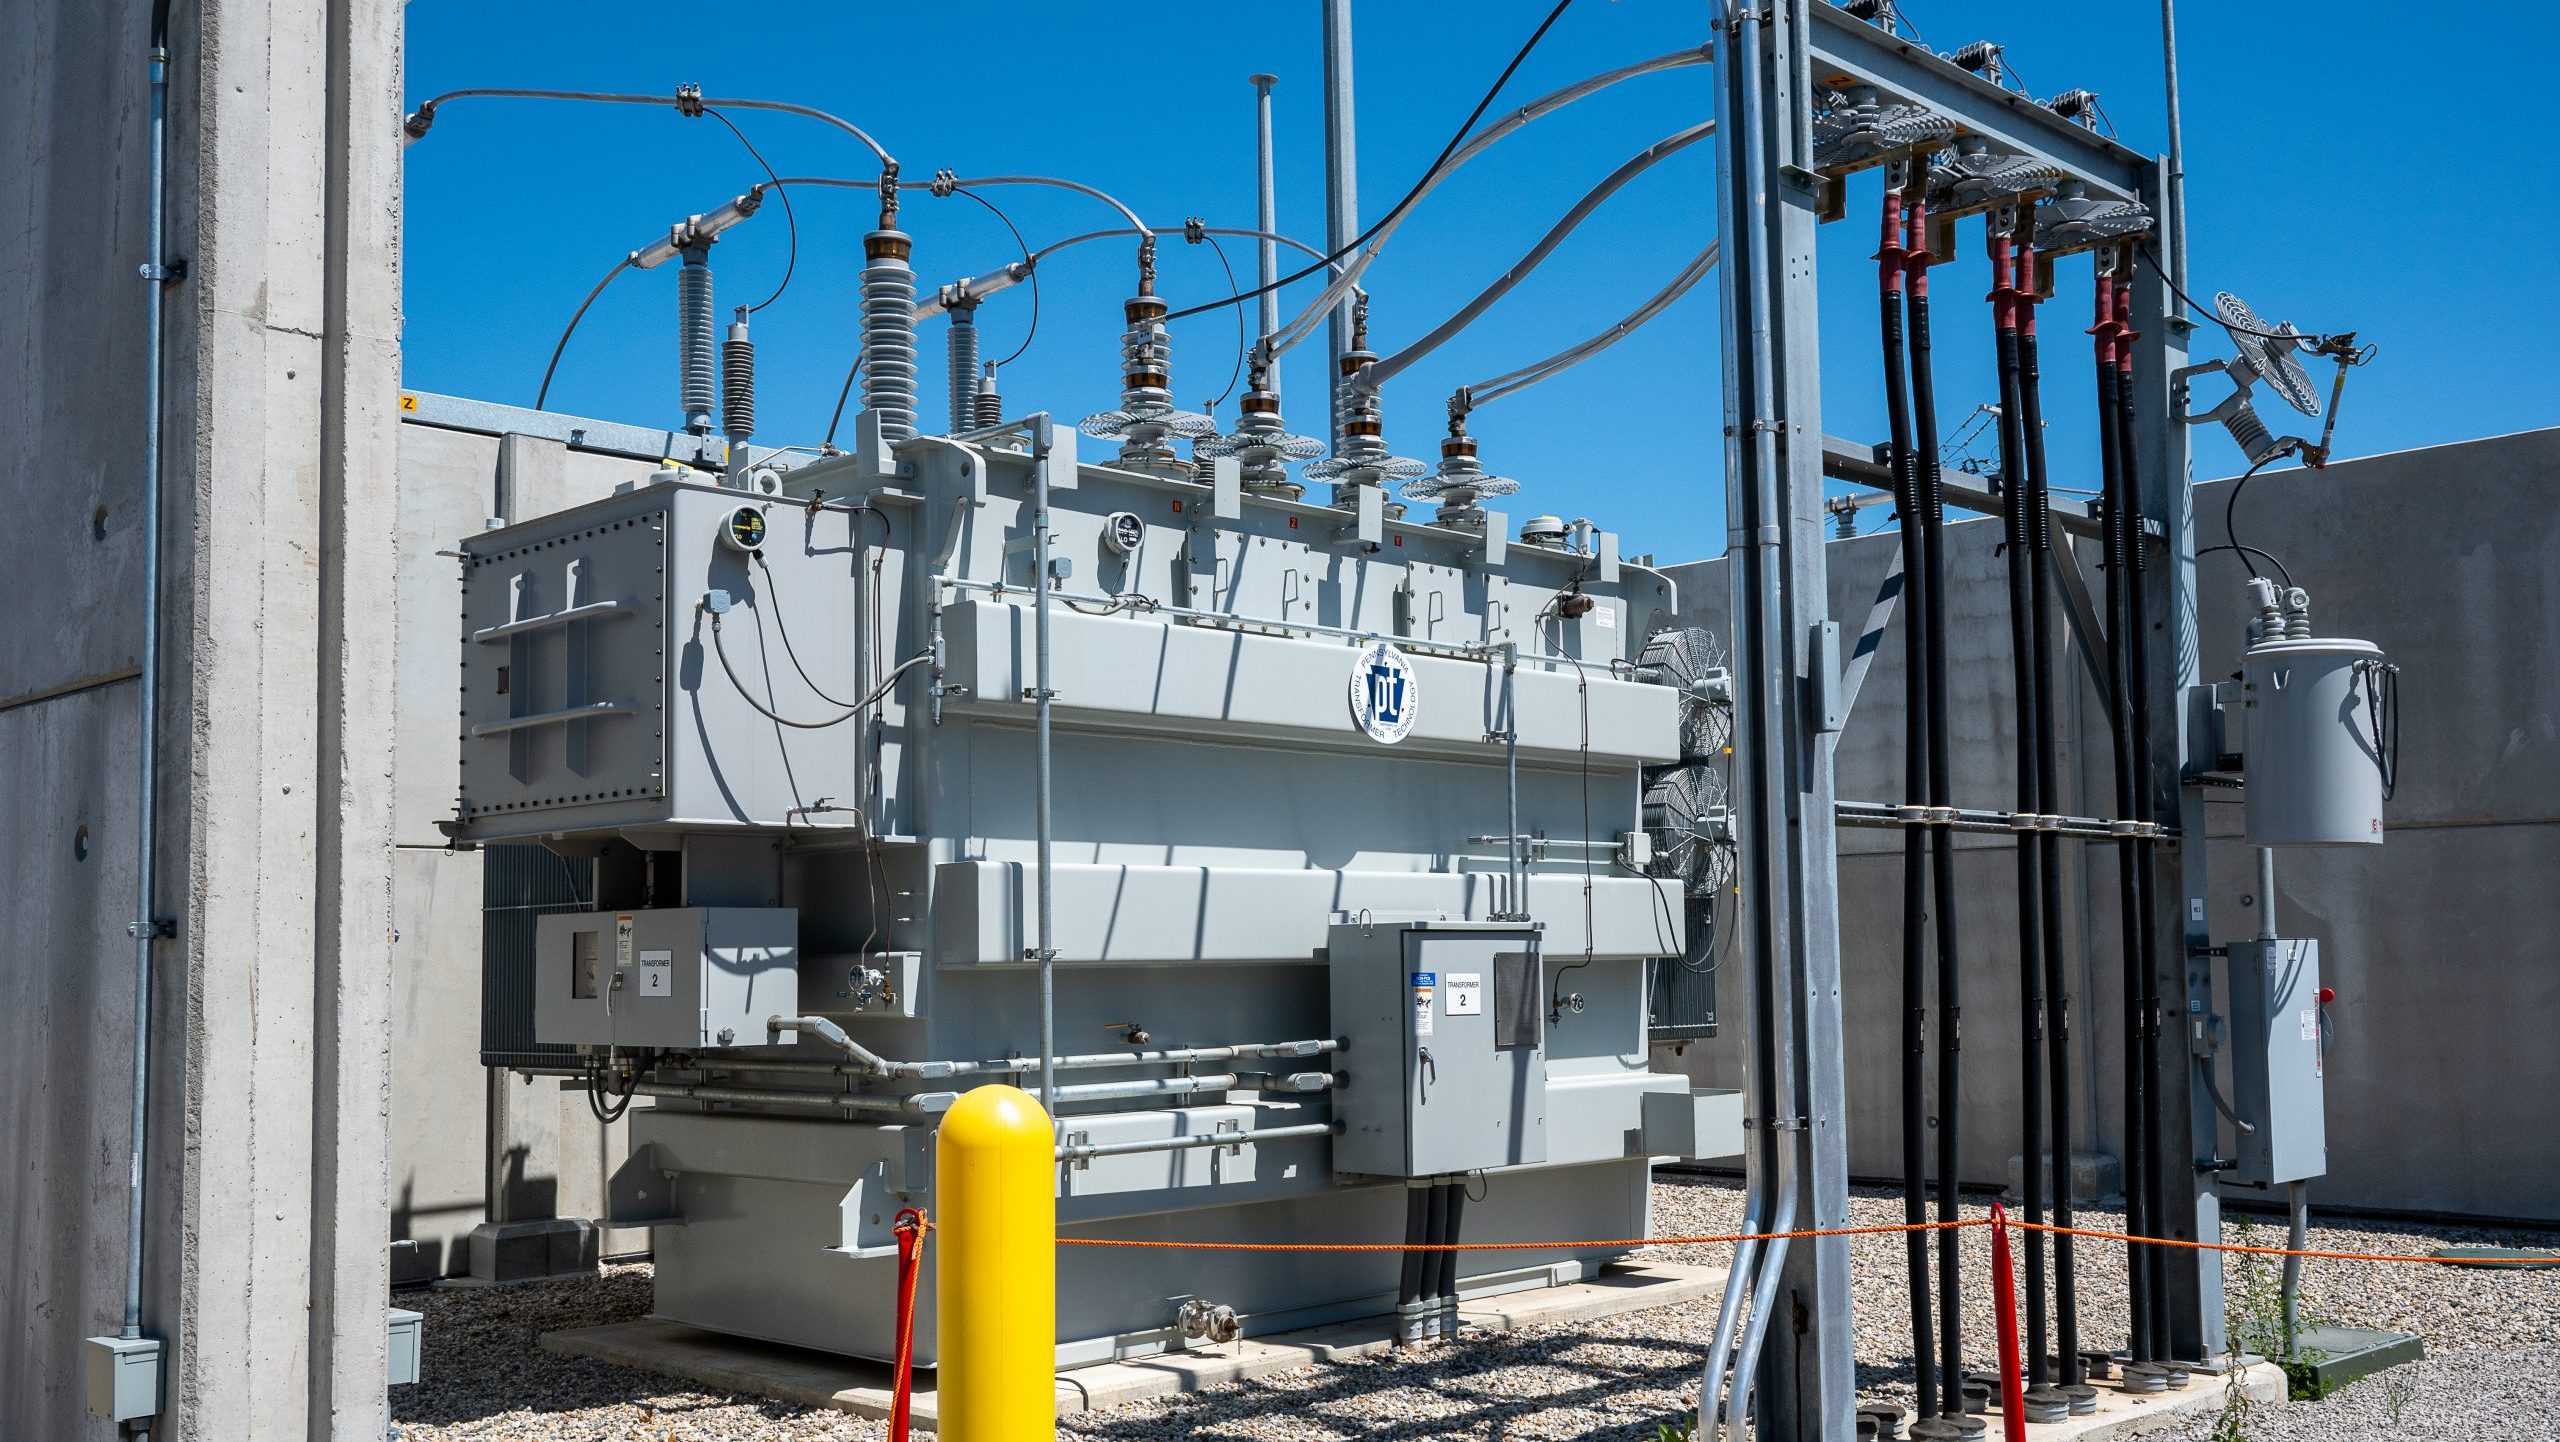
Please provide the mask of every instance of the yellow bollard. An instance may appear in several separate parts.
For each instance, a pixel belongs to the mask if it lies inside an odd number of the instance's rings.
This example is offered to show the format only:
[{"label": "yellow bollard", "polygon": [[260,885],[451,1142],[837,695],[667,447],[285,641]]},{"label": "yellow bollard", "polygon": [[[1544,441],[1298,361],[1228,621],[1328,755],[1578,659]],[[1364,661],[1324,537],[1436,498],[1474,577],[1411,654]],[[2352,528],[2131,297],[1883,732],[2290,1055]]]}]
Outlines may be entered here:
[{"label": "yellow bollard", "polygon": [[968,1090],[944,1115],[937,1138],[936,1215],[937,1246],[938,1430],[942,1442],[1041,1442],[1055,1437],[1055,1168],[1053,1126],[1035,1097],[1013,1086],[989,1085]]}]

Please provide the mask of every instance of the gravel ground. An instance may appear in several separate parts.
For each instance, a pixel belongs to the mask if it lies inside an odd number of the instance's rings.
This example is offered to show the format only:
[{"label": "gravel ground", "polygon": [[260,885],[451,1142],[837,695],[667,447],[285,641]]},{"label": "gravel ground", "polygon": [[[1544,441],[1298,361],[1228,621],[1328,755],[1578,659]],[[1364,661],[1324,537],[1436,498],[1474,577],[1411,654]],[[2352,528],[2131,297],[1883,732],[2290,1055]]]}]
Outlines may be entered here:
[{"label": "gravel ground", "polygon": [[[1703,1302],[1508,1335],[1471,1336],[1462,1348],[1309,1368],[1061,1420],[1066,1435],[1110,1442],[1189,1438],[1244,1442],[1456,1436],[1510,1439],[1651,1439],[1655,1424],[1687,1416],[1715,1309]],[[642,1316],[649,1305],[649,1267],[633,1264],[578,1282],[402,1294],[401,1303],[426,1313],[425,1382],[400,1391],[394,1417],[414,1442],[724,1442],[883,1438],[879,1422],[697,1388],[659,1375],[540,1351],[540,1333]],[[2468,1442],[2553,1442],[2560,1437],[2560,1272],[2499,1272],[2319,1260],[2307,1263],[2303,1306],[2308,1319],[2418,1333],[2431,1360],[2358,1383],[2325,1402],[2260,1406],[2247,1421],[2249,1442],[2336,1438]],[[1902,1238],[1852,1237],[1859,1396],[1910,1400]],[[1740,1225],[1739,1182],[1666,1174],[1655,1185],[1655,1231],[1668,1235],[1726,1233]],[[2368,1223],[2313,1230],[2312,1246],[2328,1250],[2410,1252],[2463,1243],[2536,1244],[2534,1237]],[[2121,1343],[2123,1247],[2083,1241],[2079,1254],[2085,1343]],[[1962,1237],[1969,1361],[1983,1367],[1993,1357],[1985,1234],[1967,1230]],[[1899,1195],[1863,1189],[1852,1197],[1853,1224],[1898,1221]],[[1669,1261],[1726,1264],[1729,1246],[1652,1248]],[[2115,1230],[2121,1214],[2084,1209],[2082,1224]],[[2256,1239],[2281,1244],[2281,1225],[2256,1223]],[[2202,1423],[2173,1437],[2203,1442],[2211,1428]]]}]

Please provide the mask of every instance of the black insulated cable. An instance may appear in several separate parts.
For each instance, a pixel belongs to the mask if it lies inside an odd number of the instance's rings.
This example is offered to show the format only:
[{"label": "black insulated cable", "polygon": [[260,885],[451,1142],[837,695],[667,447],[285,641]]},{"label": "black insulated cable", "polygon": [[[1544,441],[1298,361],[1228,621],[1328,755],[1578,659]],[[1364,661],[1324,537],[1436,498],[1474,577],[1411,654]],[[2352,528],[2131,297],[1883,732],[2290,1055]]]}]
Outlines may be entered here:
[{"label": "black insulated cable", "polygon": [[[1939,816],[1952,806],[1944,545],[1944,506],[1932,369],[1928,285],[1929,253],[1925,171],[1919,171],[1905,195],[1905,245],[1909,278],[1906,290],[1914,459],[1918,477],[1926,642],[1927,804]],[[1964,1419],[1960,1234],[1951,1224],[1960,1220],[1961,972],[1952,827],[1933,823],[1930,830],[1933,931],[1937,956],[1938,1038],[1937,1210],[1944,1227],[1937,1234],[1941,1412],[1950,1419]]]},{"label": "black insulated cable", "polygon": [[[2045,1022],[2053,1224],[2066,1230],[2052,1235],[2055,1355],[2053,1373],[2068,1402],[2094,1406],[2094,1392],[2085,1397],[2084,1363],[2079,1354],[2072,1197],[2072,1098],[2069,1033],[2069,997],[2062,924],[2061,840],[2053,831],[2039,829],[2036,840]],[[2030,692],[2039,721],[2032,760],[2043,811],[2063,811],[2055,731],[2060,717],[2055,700],[2051,500],[2041,409],[2039,345],[2036,320],[2039,290],[2036,251],[2022,238],[2018,251],[2020,428],[2023,436],[2032,579]],[[2022,214],[2021,237],[2032,235],[2033,211]]]},{"label": "black insulated cable", "polygon": [[[2101,273],[2097,283],[2097,322],[2094,328],[2101,468],[2101,542],[2105,558],[2105,616],[2115,811],[2118,818],[2131,818],[2135,807],[2133,739],[2128,691],[2129,678],[2126,589],[2129,572],[2125,534],[2129,522],[2122,492],[2121,432],[2114,423],[2119,389],[2115,277]],[[2144,1080],[2140,1010],[2145,990],[2139,933],[2135,847],[2127,835],[2116,843],[2122,956],[2124,1109],[2123,1134],[2126,1233],[2146,1237],[2149,1221],[2141,1178],[2145,1160],[2141,1145]],[[2136,1365],[2152,1362],[2149,1271],[2138,1244],[2128,1267],[2128,1356]]]},{"label": "black insulated cable", "polygon": [[1307,266],[1264,285],[1217,300],[1171,312],[1163,318],[1169,322],[1250,300],[1323,271],[1372,240],[1378,233],[1396,222],[1440,173],[1511,78],[1573,1],[1559,0],[1511,60],[1440,153],[1409,190],[1384,216],[1347,244]]},{"label": "black insulated cable", "polygon": [[1409,1185],[1406,1190],[1407,1208],[1397,1313],[1398,1342],[1411,1342],[1417,1304],[1422,1294],[1425,1261],[1430,1254],[1418,1249],[1427,1243],[1429,1189]]},{"label": "black insulated cable", "polygon": [[[1926,1181],[1927,903],[1927,836],[1919,826],[1904,829],[1902,969],[1903,993],[1901,1100],[1904,1212],[1906,1261],[1918,1419],[1938,1416],[1938,1391],[1927,1235],[1916,1229],[1928,1220]],[[1926,786],[1925,599],[1917,527],[1920,504],[1911,440],[1904,324],[1905,260],[1900,187],[1888,179],[1879,252],[1880,314],[1892,476],[1903,539],[1904,797],[1916,803]]]},{"label": "black insulated cable", "polygon": [[[2121,814],[2136,821],[2153,822],[2158,811],[2152,783],[2153,734],[2150,701],[2148,570],[2149,534],[2143,505],[2137,437],[2132,268],[2125,262],[2117,268],[2128,280],[2118,289],[2117,409],[2115,413],[2127,552],[2125,635],[2132,738],[2135,810]],[[2144,1207],[2154,1237],[2167,1235],[2167,1174],[2163,1164],[2162,1009],[2161,945],[2155,892],[2157,868],[2156,843],[2147,832],[2134,842],[2136,928],[2143,976],[2141,1062],[2146,1079],[2143,1111]],[[2168,1364],[2174,1357],[2167,1248],[2141,1248],[2149,1276],[2151,1348],[2155,1360]]]},{"label": "black insulated cable", "polygon": [[[1996,211],[1985,230],[1992,260],[1995,349],[2000,413],[1998,435],[2012,670],[2015,808],[2022,817],[2046,811],[2035,768],[2035,740],[2043,726],[2033,689],[2033,570],[2020,366],[2019,311],[2023,301],[2012,236]],[[2036,831],[2015,831],[2016,939],[2019,977],[2021,1177],[2025,1218],[2031,1225],[2043,1222],[2044,1165],[2043,936]],[[2022,1238],[2029,1387],[2041,1395],[2051,1384],[2043,1233],[2030,1229]]]}]

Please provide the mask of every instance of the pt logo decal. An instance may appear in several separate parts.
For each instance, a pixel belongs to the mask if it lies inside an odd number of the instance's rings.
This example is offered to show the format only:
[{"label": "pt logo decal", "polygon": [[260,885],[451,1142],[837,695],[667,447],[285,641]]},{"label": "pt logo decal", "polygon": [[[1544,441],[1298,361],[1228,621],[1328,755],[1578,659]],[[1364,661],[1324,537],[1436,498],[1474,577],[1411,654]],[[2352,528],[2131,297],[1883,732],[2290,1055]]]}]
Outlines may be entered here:
[{"label": "pt logo decal", "polygon": [[1371,739],[1385,745],[1399,742],[1411,731],[1419,706],[1418,681],[1409,657],[1391,643],[1378,641],[1361,649],[1350,678],[1349,701],[1355,724]]}]

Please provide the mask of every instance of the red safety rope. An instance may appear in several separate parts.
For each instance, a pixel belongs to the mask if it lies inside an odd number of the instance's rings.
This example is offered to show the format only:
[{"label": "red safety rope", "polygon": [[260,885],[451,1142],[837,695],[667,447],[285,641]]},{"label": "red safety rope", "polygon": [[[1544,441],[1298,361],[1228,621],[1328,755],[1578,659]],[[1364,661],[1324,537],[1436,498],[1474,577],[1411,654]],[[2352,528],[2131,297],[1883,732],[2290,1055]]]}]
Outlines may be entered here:
[{"label": "red safety rope", "polygon": [[921,1267],[923,1236],[932,1228],[924,1211],[910,1207],[899,1212],[893,1224],[898,1246],[898,1263],[896,1323],[896,1353],[894,1365],[894,1398],[889,1424],[889,1442],[908,1442],[910,1425],[915,1298]]}]

